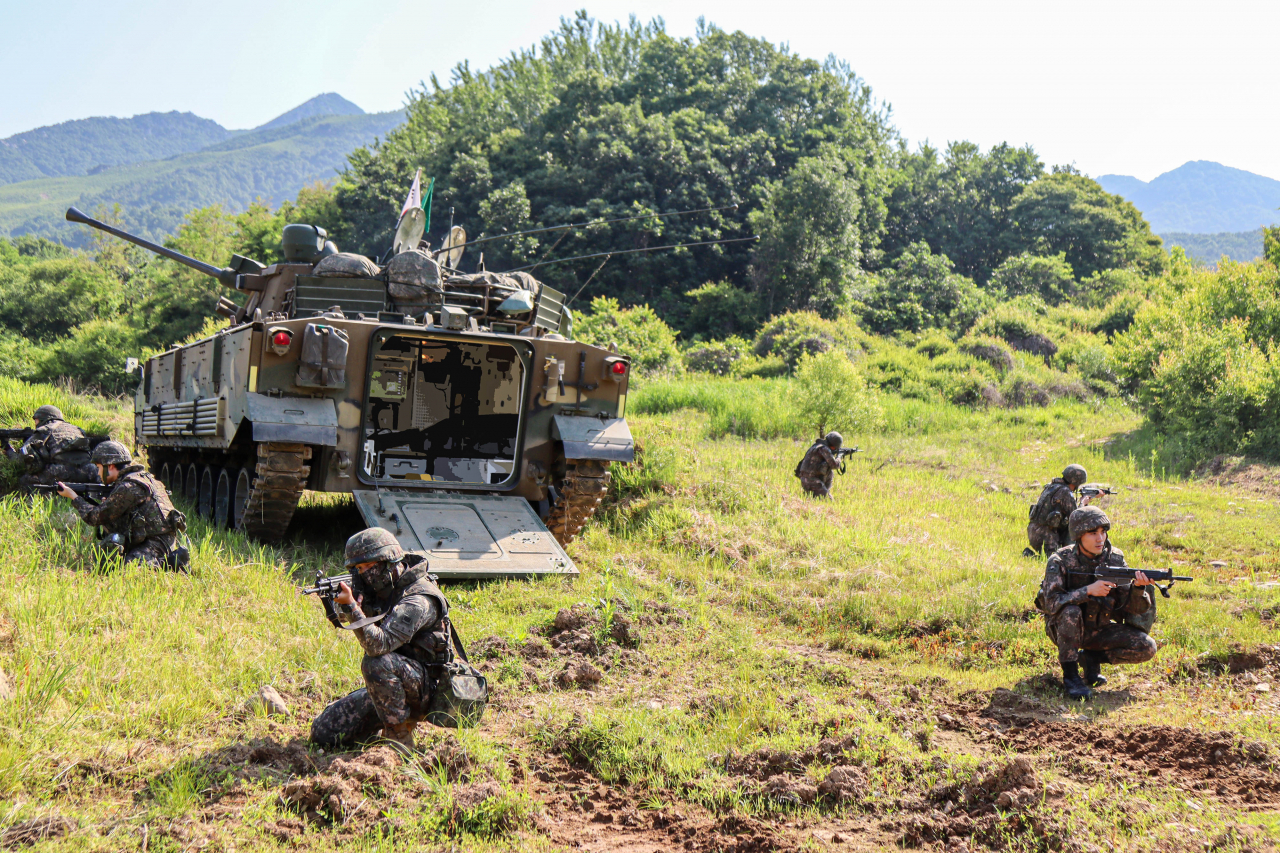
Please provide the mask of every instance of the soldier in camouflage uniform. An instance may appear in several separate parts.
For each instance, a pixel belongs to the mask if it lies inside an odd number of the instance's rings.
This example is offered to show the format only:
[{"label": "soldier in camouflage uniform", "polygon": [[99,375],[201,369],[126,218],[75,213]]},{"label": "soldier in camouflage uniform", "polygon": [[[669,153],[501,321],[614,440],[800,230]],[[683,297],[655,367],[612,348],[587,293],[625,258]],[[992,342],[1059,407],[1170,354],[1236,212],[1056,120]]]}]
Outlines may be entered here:
[{"label": "soldier in camouflage uniform", "polygon": [[[1147,633],[1154,621],[1155,601],[1148,578],[1139,570],[1132,584],[1124,587],[1110,580],[1095,578],[1094,570],[1101,566],[1126,566],[1123,553],[1108,542],[1109,520],[1100,507],[1085,507],[1073,512],[1069,520],[1069,531],[1075,545],[1059,549],[1049,558],[1036,606],[1046,615],[1046,634],[1057,645],[1066,695],[1073,699],[1088,699],[1092,694],[1091,688],[1107,682],[1101,674],[1101,663],[1126,664],[1147,662],[1157,653],[1157,645]],[[1078,668],[1081,662],[1085,671],[1082,679]]]},{"label": "soldier in camouflage uniform", "polygon": [[1030,509],[1027,531],[1030,546],[1023,551],[1025,556],[1034,556],[1040,553],[1052,554],[1070,542],[1068,535],[1068,520],[1077,507],[1075,492],[1087,479],[1087,473],[1081,465],[1072,464],[1065,468],[1061,477],[1053,479],[1043,490],[1038,500]]},{"label": "soldier in camouflage uniform", "polygon": [[415,724],[426,715],[435,683],[435,667],[449,661],[448,603],[429,573],[425,556],[405,553],[392,533],[380,528],[371,528],[351,536],[346,545],[346,567],[352,571],[352,584],[341,584],[341,593],[334,598],[364,652],[361,667],[365,687],[329,705],[312,723],[311,741],[327,747],[369,740],[380,726],[384,737],[412,749]]},{"label": "soldier in camouflage uniform", "polygon": [[794,473],[800,480],[803,490],[816,497],[829,498],[834,472],[840,468],[841,464],[837,459],[834,452],[839,450],[842,444],[842,435],[833,431],[813,443],[797,466]]},{"label": "soldier in camouflage uniform", "polygon": [[103,484],[113,486],[97,506],[78,495],[64,483],[59,482],[59,495],[73,500],[73,506],[85,523],[103,529],[107,535],[100,544],[103,550],[119,552],[126,562],[139,561],[158,567],[185,569],[185,549],[176,547],[178,534],[185,529],[185,517],[173,507],[164,485],[140,465],[134,463],[128,449],[120,442],[106,441],[95,447],[91,457]]},{"label": "soldier in camouflage uniform", "polygon": [[4,439],[3,450],[8,458],[19,459],[28,471],[19,477],[18,484],[22,491],[30,493],[32,485],[52,485],[60,481],[100,484],[96,468],[91,462],[89,440],[80,428],[66,422],[60,409],[50,404],[37,408],[33,415],[35,430],[16,451]]}]

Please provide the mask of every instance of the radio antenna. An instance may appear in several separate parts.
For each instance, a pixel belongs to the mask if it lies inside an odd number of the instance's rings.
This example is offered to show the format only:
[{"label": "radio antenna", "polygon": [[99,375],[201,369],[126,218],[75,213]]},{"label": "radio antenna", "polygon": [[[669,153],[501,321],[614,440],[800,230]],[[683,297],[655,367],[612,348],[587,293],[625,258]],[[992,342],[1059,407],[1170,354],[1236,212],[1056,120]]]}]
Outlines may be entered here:
[{"label": "radio antenna", "polygon": [[508,273],[533,269],[541,266],[555,263],[591,259],[609,256],[703,246],[752,241],[759,240],[759,234],[748,237],[717,240],[620,250],[616,250],[539,262],[531,265],[505,270]]},{"label": "radio antenna", "polygon": [[735,203],[731,205],[670,212],[666,213],[648,213],[609,219],[599,219],[582,222],[543,227],[524,231],[482,237],[460,245],[469,246],[490,241],[553,231],[570,229],[603,224],[608,224],[653,218],[663,218],[709,212],[738,209],[739,205]]}]

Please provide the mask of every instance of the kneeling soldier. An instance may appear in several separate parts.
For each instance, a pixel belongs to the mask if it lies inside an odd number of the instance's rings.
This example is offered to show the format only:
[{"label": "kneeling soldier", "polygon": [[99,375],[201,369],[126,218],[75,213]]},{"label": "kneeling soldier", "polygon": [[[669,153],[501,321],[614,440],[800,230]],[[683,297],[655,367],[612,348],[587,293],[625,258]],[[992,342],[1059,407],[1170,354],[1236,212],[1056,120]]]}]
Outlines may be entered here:
[{"label": "kneeling soldier", "polygon": [[384,737],[412,748],[414,726],[426,714],[434,687],[432,667],[449,661],[448,603],[428,572],[426,557],[405,552],[390,531],[373,527],[352,536],[345,546],[345,566],[352,571],[352,584],[343,584],[334,601],[346,611],[350,628],[365,652],[360,666],[366,687],[330,704],[314,721],[310,739],[325,747],[368,740],[380,725]]},{"label": "kneeling soldier", "polygon": [[58,482],[60,496],[73,500],[73,506],[84,522],[91,526],[103,528],[108,535],[99,544],[106,550],[121,553],[125,562],[138,561],[160,567],[183,570],[188,560],[186,549],[177,547],[178,534],[186,527],[185,516],[174,508],[165,487],[139,464],[135,464],[128,449],[117,441],[104,441],[93,450],[91,458],[103,485],[113,486],[97,506],[81,497],[63,482]]},{"label": "kneeling soldier", "polygon": [[3,451],[7,457],[20,460],[27,472],[18,477],[18,485],[23,492],[30,492],[33,485],[52,485],[60,481],[91,483],[101,482],[91,461],[89,439],[79,427],[65,421],[63,414],[57,406],[42,405],[33,412],[34,431],[18,449],[10,447],[7,439],[3,439]]},{"label": "kneeling soldier", "polygon": [[800,480],[803,489],[812,496],[829,498],[834,472],[839,469],[841,464],[834,454],[842,447],[842,437],[838,432],[832,431],[822,438],[816,440],[798,464],[794,473]]},{"label": "kneeling soldier", "polygon": [[[1153,658],[1158,648],[1147,632],[1153,622],[1155,603],[1150,587],[1152,583],[1141,571],[1135,572],[1133,583],[1126,588],[1106,579],[1095,579],[1094,570],[1104,566],[1126,567],[1123,553],[1108,542],[1109,520],[1101,508],[1089,506],[1074,511],[1068,520],[1069,534],[1075,544],[1058,550],[1049,558],[1037,603],[1046,618],[1046,634],[1057,645],[1066,695],[1072,699],[1088,699],[1092,694],[1091,687],[1106,683],[1101,674],[1101,663],[1122,664],[1141,663]],[[1078,670],[1083,662],[1083,678]]]},{"label": "kneeling soldier", "polygon": [[1024,556],[1034,556],[1042,552],[1049,555],[1068,544],[1068,519],[1077,508],[1076,492],[1087,479],[1087,473],[1081,465],[1071,464],[1064,469],[1061,477],[1053,479],[1043,490],[1036,503],[1030,508],[1027,532],[1030,547],[1024,549]]}]

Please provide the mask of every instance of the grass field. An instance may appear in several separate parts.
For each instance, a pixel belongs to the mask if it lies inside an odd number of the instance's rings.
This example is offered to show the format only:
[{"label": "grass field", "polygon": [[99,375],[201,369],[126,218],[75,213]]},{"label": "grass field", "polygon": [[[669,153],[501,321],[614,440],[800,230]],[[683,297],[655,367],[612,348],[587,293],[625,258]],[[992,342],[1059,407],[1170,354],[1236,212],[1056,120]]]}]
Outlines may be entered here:
[{"label": "grass field", "polygon": [[[1276,494],[1256,465],[1236,483],[1164,479],[1158,462],[1129,455],[1138,418],[1124,409],[1073,405],[984,412],[886,399],[883,431],[845,438],[864,447],[826,504],[803,499],[791,471],[808,442],[785,412],[786,385],[679,382],[634,393],[630,422],[643,448],[641,463],[618,470],[609,506],[569,550],[582,572],[577,578],[448,586],[455,621],[493,684],[493,702],[478,730],[420,730],[420,750],[406,759],[384,745],[351,755],[327,756],[304,742],[312,716],[360,680],[355,642],[324,622],[318,603],[295,594],[295,579],[336,564],[338,544],[361,523],[347,500],[310,495],[285,548],[263,548],[194,522],[195,564],[189,576],[93,565],[90,533],[58,502],[0,502],[0,664],[14,688],[0,709],[0,843],[61,850],[820,850],[1265,850],[1280,844],[1280,567]],[[1044,564],[1021,556],[1028,503],[1068,461],[1123,490],[1107,500],[1115,541],[1134,565],[1173,566],[1197,578],[1160,602],[1158,658],[1137,668],[1107,668],[1111,681],[1091,703],[1067,707],[1056,687],[1054,657],[1031,603]],[[127,405],[63,395],[70,416],[128,430]],[[0,417],[21,421],[48,392],[0,382]],[[262,684],[274,684],[290,708],[283,717],[243,706]]]}]

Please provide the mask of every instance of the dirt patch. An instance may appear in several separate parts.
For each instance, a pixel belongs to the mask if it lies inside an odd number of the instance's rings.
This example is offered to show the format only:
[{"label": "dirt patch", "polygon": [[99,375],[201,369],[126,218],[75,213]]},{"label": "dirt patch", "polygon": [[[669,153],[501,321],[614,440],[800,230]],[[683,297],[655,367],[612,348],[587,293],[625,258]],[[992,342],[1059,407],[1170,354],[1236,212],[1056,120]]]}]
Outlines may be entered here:
[{"label": "dirt patch", "polygon": [[33,845],[41,841],[65,836],[77,827],[73,820],[54,814],[35,818],[12,825],[0,835],[0,847],[7,849],[14,849]]},{"label": "dirt patch", "polygon": [[320,825],[347,824],[360,817],[374,819],[381,813],[379,807],[370,800],[369,794],[385,791],[391,787],[393,769],[401,764],[401,757],[391,746],[381,746],[354,757],[333,759],[324,772],[310,777],[289,782],[281,789],[280,799],[283,804],[292,808],[311,821]]},{"label": "dirt patch", "polygon": [[1223,455],[1213,457],[1194,471],[1195,476],[1221,486],[1233,486],[1245,491],[1270,498],[1280,498],[1280,467],[1244,457]]},{"label": "dirt patch", "polygon": [[1074,775],[1087,779],[1111,777],[1118,773],[1150,778],[1231,804],[1280,804],[1280,758],[1265,743],[1241,740],[1233,734],[1222,732],[1202,732],[1171,726],[1152,726],[1140,729],[1102,729],[1092,726],[1035,722],[1006,734],[1011,746],[1030,752],[1055,751],[1069,757],[1068,767]]}]

